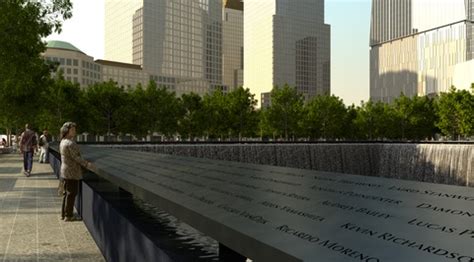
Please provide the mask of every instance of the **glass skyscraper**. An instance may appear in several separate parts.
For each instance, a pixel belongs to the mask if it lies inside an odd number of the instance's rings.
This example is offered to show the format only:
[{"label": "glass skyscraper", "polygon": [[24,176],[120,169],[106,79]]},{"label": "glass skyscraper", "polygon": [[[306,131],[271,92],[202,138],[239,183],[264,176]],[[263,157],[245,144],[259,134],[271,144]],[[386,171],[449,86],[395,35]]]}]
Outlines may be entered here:
[{"label": "glass skyscraper", "polygon": [[296,86],[297,90],[307,98],[320,94],[330,93],[330,26],[324,23],[324,0],[244,0],[244,86],[250,88],[251,92],[261,97],[263,101],[267,101],[268,94],[275,85],[281,86],[285,84]]},{"label": "glass skyscraper", "polygon": [[243,28],[243,3],[239,0],[224,0],[223,29],[223,84],[229,91],[237,87],[243,86],[243,52],[244,48],[243,35],[244,37]]},{"label": "glass skyscraper", "polygon": [[474,0],[373,0],[370,39],[370,95],[372,100],[391,102],[402,93],[409,96],[420,95],[432,96],[447,91],[453,85],[459,88],[468,88],[474,80],[473,41],[473,6]]},{"label": "glass skyscraper", "polygon": [[193,91],[202,94],[222,85],[222,0],[106,0],[105,11],[105,55],[106,59],[141,65],[144,71],[148,72],[159,85],[165,86],[179,94]]}]

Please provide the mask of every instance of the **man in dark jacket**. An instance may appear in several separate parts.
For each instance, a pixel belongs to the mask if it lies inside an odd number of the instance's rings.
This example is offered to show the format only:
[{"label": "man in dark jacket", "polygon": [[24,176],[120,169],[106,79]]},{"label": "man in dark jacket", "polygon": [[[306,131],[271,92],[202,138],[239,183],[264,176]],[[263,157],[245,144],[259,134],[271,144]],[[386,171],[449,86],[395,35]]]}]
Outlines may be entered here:
[{"label": "man in dark jacket", "polygon": [[29,125],[30,124],[26,124],[25,127],[25,131],[21,134],[20,145],[20,151],[23,156],[24,164],[24,173],[28,178],[31,174],[31,173],[33,162],[33,157],[35,150],[37,146],[37,142],[36,135],[34,131],[30,130]]}]

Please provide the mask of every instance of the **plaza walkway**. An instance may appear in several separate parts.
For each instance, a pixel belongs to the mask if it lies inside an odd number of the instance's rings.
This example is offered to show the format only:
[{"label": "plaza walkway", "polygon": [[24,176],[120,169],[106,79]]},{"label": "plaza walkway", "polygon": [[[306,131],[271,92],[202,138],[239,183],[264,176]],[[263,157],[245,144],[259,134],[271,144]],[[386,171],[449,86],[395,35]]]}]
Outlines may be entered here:
[{"label": "plaza walkway", "polygon": [[22,158],[17,154],[0,154],[0,262],[21,261],[105,261],[94,241],[85,226],[82,222],[63,222],[60,218],[61,198],[57,196],[57,189],[58,181],[52,173],[51,167],[47,164],[34,163],[31,177],[26,178],[22,173]]}]

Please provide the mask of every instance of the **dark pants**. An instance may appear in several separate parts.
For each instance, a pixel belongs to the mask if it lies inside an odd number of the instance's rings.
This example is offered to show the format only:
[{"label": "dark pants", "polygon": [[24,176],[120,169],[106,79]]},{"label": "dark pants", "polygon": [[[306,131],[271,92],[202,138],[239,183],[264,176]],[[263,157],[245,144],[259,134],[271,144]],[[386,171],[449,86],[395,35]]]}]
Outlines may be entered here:
[{"label": "dark pants", "polygon": [[75,202],[76,195],[78,194],[79,182],[79,180],[65,179],[64,180],[64,193],[62,205],[62,209],[61,216],[64,217],[72,217],[73,215],[73,210]]},{"label": "dark pants", "polygon": [[24,152],[23,154],[24,170],[28,172],[31,172],[33,163],[33,151],[27,151],[29,152]]}]

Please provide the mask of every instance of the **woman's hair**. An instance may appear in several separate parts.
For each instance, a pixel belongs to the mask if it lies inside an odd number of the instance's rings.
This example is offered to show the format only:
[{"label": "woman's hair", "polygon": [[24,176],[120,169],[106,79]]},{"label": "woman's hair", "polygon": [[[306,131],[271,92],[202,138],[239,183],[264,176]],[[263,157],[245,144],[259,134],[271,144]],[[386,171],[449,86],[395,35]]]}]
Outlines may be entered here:
[{"label": "woman's hair", "polygon": [[74,127],[76,127],[76,123],[72,122],[68,122],[64,123],[60,130],[61,139],[64,139],[67,135],[68,134],[70,129]]}]

